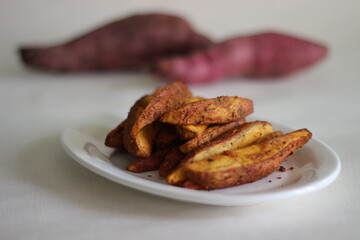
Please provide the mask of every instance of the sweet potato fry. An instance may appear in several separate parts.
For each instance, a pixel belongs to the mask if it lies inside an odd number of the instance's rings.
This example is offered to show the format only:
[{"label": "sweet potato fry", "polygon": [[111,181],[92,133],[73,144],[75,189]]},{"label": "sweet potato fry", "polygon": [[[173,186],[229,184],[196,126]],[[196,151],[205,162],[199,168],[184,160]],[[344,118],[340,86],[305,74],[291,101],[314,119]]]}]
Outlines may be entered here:
[{"label": "sweet potato fry", "polygon": [[170,150],[172,148],[167,148],[160,150],[152,154],[148,157],[142,158],[138,158],[138,160],[127,167],[127,170],[136,173],[140,173],[149,171],[158,170],[160,165],[162,162],[165,156]]},{"label": "sweet potato fry", "polygon": [[159,175],[162,177],[166,177],[170,172],[176,168],[184,157],[185,156],[179,149],[177,145],[176,147],[172,148],[165,156],[163,161],[160,166],[159,171]]},{"label": "sweet potato fry", "polygon": [[253,112],[253,102],[249,99],[237,97],[231,97],[223,96],[218,98],[200,100],[198,101],[189,103],[172,110],[166,113],[160,120],[164,122],[172,124],[189,125],[198,125],[209,124],[226,123],[234,121],[238,119],[243,118]]},{"label": "sweet potato fry", "polygon": [[[105,141],[106,145],[120,148],[123,146],[131,154],[141,158],[127,167],[129,171],[138,173],[155,170],[159,170],[159,175],[165,178],[168,184],[194,190],[209,190],[230,187],[259,180],[276,170],[284,159],[295,150],[303,146],[313,136],[306,128],[286,134],[279,131],[274,131],[270,123],[263,121],[246,122],[245,117],[253,111],[252,101],[244,98],[234,97],[220,97],[212,99],[192,98],[190,90],[180,82],[175,82],[167,86],[158,89],[152,94],[140,98],[131,109],[126,120],[109,133]],[[181,139],[192,138],[186,142]]]},{"label": "sweet potato fry", "polygon": [[121,123],[114,129],[109,133],[108,134],[105,140],[105,145],[109,147],[115,148],[120,150],[124,150],[125,148],[123,143],[123,139],[125,122],[127,120],[125,120]]},{"label": "sweet potato fry", "polygon": [[204,132],[208,125],[176,125],[176,127],[177,133],[182,140],[187,140],[195,138],[201,136],[203,132]]},{"label": "sweet potato fry", "polygon": [[181,186],[188,189],[197,190],[205,190],[205,188],[199,184],[189,179],[190,180],[185,180],[187,181],[183,182]]},{"label": "sweet potato fry", "polygon": [[232,149],[246,146],[252,143],[258,139],[262,136],[273,132],[273,129],[270,123],[258,121],[253,122],[245,123],[243,125],[235,127],[214,139],[202,145],[195,149],[191,153],[187,154],[181,162],[176,169],[169,174],[166,179],[168,184],[175,185],[179,185],[188,179],[186,171],[184,169],[183,164],[187,162],[201,160],[212,155],[220,153],[224,151]]},{"label": "sweet potato fry", "polygon": [[267,122],[261,121],[255,121],[251,122],[245,123],[239,126],[235,127],[214,139],[202,145],[195,149],[189,154],[184,158],[183,163],[201,160],[210,156],[221,153],[225,151],[242,147],[246,146],[252,143],[263,136],[273,132],[273,128],[271,124]]},{"label": "sweet potato fry", "polygon": [[180,186],[184,181],[188,180],[188,178],[187,173],[186,173],[184,168],[183,168],[180,163],[175,169],[166,177],[166,182],[171,185]]},{"label": "sweet potato fry", "polygon": [[157,135],[154,140],[154,145],[157,151],[158,150],[168,147],[172,145],[179,140],[179,137],[176,130],[175,126],[173,125],[168,124],[160,123],[159,130]]},{"label": "sweet potato fry", "polygon": [[245,123],[245,119],[241,117],[241,119],[225,124],[217,126],[213,126],[208,128],[199,136],[192,139],[191,139],[179,147],[179,148],[182,152],[186,154],[188,153],[197,147],[224,133],[225,132],[235,127],[244,123]]},{"label": "sweet potato fry", "polygon": [[191,92],[185,85],[180,82],[175,82],[164,87],[157,89],[154,94],[146,96],[137,101],[134,106],[130,110],[126,123],[124,127],[124,146],[128,151],[136,156],[144,157],[150,156],[152,150],[153,142],[157,132],[156,126],[151,124],[158,119],[166,112],[180,105],[186,99],[191,97]]},{"label": "sweet potato fry", "polygon": [[276,131],[272,132],[259,138],[259,139],[254,142],[254,144],[261,143],[263,141],[276,137],[283,135],[284,133],[280,131]]},{"label": "sweet potato fry", "polygon": [[257,144],[253,144],[245,147],[227,151],[218,154],[207,156],[203,159],[191,160],[183,163],[182,165],[187,176],[192,180],[208,189],[216,189],[235,186],[256,181],[268,175],[276,170],[282,161],[294,151],[308,142],[312,135],[306,128],[293,132],[268,139]]},{"label": "sweet potato fry", "polygon": [[[176,125],[176,129],[178,134],[182,140],[188,140],[198,136],[201,135],[203,131],[207,128],[207,125]],[[200,100],[201,100],[205,99],[201,97],[192,97],[194,98],[190,98],[184,101],[184,105],[189,103],[196,102]]]}]

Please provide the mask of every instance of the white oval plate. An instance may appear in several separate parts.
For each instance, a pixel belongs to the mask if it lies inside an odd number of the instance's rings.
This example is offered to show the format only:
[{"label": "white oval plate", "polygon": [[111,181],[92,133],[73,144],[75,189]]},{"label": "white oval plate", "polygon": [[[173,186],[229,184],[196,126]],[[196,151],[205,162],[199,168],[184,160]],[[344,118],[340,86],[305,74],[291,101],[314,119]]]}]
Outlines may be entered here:
[{"label": "white oval plate", "polygon": [[[327,145],[314,137],[302,148],[289,157],[282,164],[287,170],[284,172],[276,171],[267,177],[255,182],[239,186],[224,189],[208,191],[192,190],[168,185],[165,180],[159,177],[157,171],[148,172],[139,174],[128,172],[126,168],[135,158],[125,153],[119,153],[104,145],[104,139],[98,138],[73,129],[67,129],[62,135],[62,144],[66,152],[79,163],[94,172],[104,177],[121,184],[141,191],[160,196],[177,200],[211,205],[224,206],[243,206],[263,203],[295,196],[316,191],[328,185],[335,180],[340,171],[340,160],[336,153]],[[274,128],[285,132],[289,132],[293,130],[279,125],[273,124]],[[289,170],[292,166],[293,170]]]}]

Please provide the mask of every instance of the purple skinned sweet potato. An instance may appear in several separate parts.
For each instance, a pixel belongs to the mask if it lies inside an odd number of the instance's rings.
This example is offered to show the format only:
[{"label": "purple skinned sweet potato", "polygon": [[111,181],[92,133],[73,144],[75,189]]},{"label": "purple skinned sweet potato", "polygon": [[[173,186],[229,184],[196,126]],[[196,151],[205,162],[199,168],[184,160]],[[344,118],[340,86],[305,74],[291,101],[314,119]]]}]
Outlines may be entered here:
[{"label": "purple skinned sweet potato", "polygon": [[197,51],[187,56],[164,59],[157,62],[153,69],[154,73],[159,76],[170,81],[181,81],[195,84],[216,81],[229,77],[245,76],[256,77],[274,77],[287,75],[310,66],[322,60],[327,55],[327,48],[320,44],[283,34],[270,32],[247,36],[243,36],[224,41],[214,45],[206,49]]},{"label": "purple skinned sweet potato", "polygon": [[145,14],[141,15],[136,15],[113,22],[88,33],[66,43],[54,46],[44,47],[21,47],[19,52],[24,63],[32,67],[45,70],[68,72],[83,71],[106,70],[120,70],[137,69],[149,66],[159,59],[165,57],[192,52],[196,49],[200,49],[208,46],[212,43],[208,38],[195,32],[187,21],[179,17],[165,14]]}]

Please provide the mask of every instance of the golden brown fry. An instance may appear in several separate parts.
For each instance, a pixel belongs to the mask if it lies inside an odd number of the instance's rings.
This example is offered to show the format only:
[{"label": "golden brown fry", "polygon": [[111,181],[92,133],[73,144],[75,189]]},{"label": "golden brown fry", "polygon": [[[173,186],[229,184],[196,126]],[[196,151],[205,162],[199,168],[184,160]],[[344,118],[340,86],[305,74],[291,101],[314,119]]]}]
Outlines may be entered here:
[{"label": "golden brown fry", "polygon": [[256,144],[234,150],[226,151],[222,153],[206,157],[200,160],[194,161],[189,161],[182,164],[187,176],[192,180],[198,183],[208,189],[216,189],[230,187],[242,184],[253,182],[262,178],[268,175],[277,169],[282,161],[294,151],[308,142],[312,135],[306,128],[293,132],[268,139]]},{"label": "golden brown fry", "polygon": [[156,126],[151,124],[169,110],[181,105],[184,100],[191,97],[191,92],[182,82],[174,82],[162,88],[157,89],[154,94],[146,96],[137,101],[133,107],[130,110],[124,129],[124,146],[129,152],[137,156],[144,157],[150,156],[152,149],[154,138],[156,136],[157,130]]},{"label": "golden brown fry", "polygon": [[205,190],[205,188],[199,184],[189,179],[190,180],[185,180],[187,181],[183,182],[181,186],[188,189],[197,190]]},{"label": "golden brown fry", "polygon": [[256,144],[266,140],[270,139],[274,137],[277,137],[283,135],[284,133],[280,131],[275,131],[270,133],[266,135],[265,135],[254,142],[254,144]]},{"label": "golden brown fry", "polygon": [[126,120],[122,121],[117,127],[110,132],[108,134],[105,140],[105,145],[109,147],[115,148],[121,150],[125,149],[124,147],[123,140],[124,128]]},{"label": "golden brown fry", "polygon": [[182,103],[185,104],[198,101],[201,100],[205,99],[202,97],[196,96],[198,97],[192,97],[187,99]]},{"label": "golden brown fry", "polygon": [[[207,125],[176,125],[176,129],[179,136],[182,140],[186,140],[191,139],[198,136],[202,134],[202,133],[207,127]],[[190,98],[184,101],[184,105],[189,103],[196,102],[200,100],[201,100],[205,99],[201,97],[192,97],[194,98]]]},{"label": "golden brown fry", "polygon": [[245,119],[243,118],[229,123],[217,126],[213,126],[208,128],[199,136],[195,138],[191,139],[179,147],[180,150],[184,153],[188,153],[197,147],[211,140],[229,130],[235,127],[244,123],[245,123]]},{"label": "golden brown fry", "polygon": [[276,170],[284,159],[295,150],[303,146],[311,137],[312,133],[305,129],[286,134],[279,131],[274,132],[273,128],[270,123],[262,121],[246,122],[244,117],[253,112],[253,104],[251,100],[245,98],[224,96],[212,99],[205,99],[198,97],[191,97],[191,92],[185,85],[179,82],[175,82],[157,90],[153,94],[144,96],[138,100],[130,110],[127,119],[109,133],[105,141],[106,146],[127,150],[131,154],[141,157],[126,168],[130,171],[138,173],[154,170],[159,170],[159,175],[166,178],[168,184],[196,190],[209,190],[230,187],[259,180]]},{"label": "golden brown fry", "polygon": [[243,147],[253,143],[255,141],[261,137],[270,133],[273,132],[273,128],[271,124],[267,122],[261,121],[254,121],[252,122],[248,122],[236,127],[235,127],[214,139],[200,146],[187,155],[183,162],[197,161],[222,152],[240,147]]},{"label": "golden brown fry", "polygon": [[154,145],[157,150],[159,150],[168,147],[172,145],[179,140],[179,137],[176,130],[175,126],[168,124],[160,123],[159,130],[157,135],[154,140]]},{"label": "golden brown fry", "polygon": [[176,129],[179,136],[182,140],[187,140],[195,138],[201,136],[207,127],[209,125],[176,125]]},{"label": "golden brown fry", "polygon": [[176,169],[170,173],[167,177],[167,182],[172,185],[179,185],[188,179],[187,174],[182,166],[185,162],[190,161],[194,161],[201,160],[209,156],[220,153],[224,151],[240,147],[246,146],[252,143],[258,139],[262,136],[273,132],[273,129],[270,123],[258,121],[253,122],[245,123],[243,125],[235,127],[214,139],[202,145],[201,145],[192,152],[185,156],[185,157]]},{"label": "golden brown fry", "polygon": [[131,164],[127,167],[127,170],[136,173],[140,173],[149,171],[158,170],[160,165],[162,162],[165,156],[170,150],[170,148],[166,148],[161,150],[160,150],[152,154],[148,157],[142,158],[138,158],[137,161]]},{"label": "golden brown fry", "polygon": [[159,170],[159,175],[162,177],[166,177],[170,172],[176,168],[184,157],[185,155],[179,150],[178,146],[177,146],[173,148],[165,155],[164,160],[161,164]]},{"label": "golden brown fry", "polygon": [[171,185],[173,185],[180,186],[184,181],[188,180],[187,174],[181,164],[171,172],[166,178],[166,182]]},{"label": "golden brown fry", "polygon": [[216,98],[200,100],[198,101],[189,103],[175,109],[171,110],[164,115],[160,120],[164,122],[172,124],[187,125],[206,125],[210,124],[223,123],[227,123],[238,119],[243,118],[253,112],[253,102],[249,99],[237,97],[231,97],[224,96]]}]

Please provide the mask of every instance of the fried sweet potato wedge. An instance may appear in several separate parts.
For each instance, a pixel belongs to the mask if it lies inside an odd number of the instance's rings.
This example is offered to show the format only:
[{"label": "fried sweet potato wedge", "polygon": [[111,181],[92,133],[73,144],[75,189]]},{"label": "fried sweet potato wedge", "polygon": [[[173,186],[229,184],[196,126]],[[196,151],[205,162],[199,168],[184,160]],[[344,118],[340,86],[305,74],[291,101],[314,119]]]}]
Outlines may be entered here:
[{"label": "fried sweet potato wedge", "polygon": [[158,89],[157,89],[154,94],[145,96],[136,102],[134,106],[130,110],[124,129],[124,145],[128,152],[136,156],[143,157],[150,156],[153,144],[157,131],[156,125],[152,124],[166,112],[181,105],[185,99],[191,98],[192,94],[190,90],[181,82],[174,82],[166,86]]},{"label": "fried sweet potato wedge", "polygon": [[154,147],[158,150],[169,147],[169,146],[174,145],[175,142],[179,141],[179,137],[176,130],[176,127],[173,125],[161,123],[159,127],[159,130],[154,140]]},{"label": "fried sweet potato wedge", "polygon": [[164,177],[165,177],[173,170],[177,167],[184,157],[185,155],[181,152],[177,146],[173,148],[165,155],[164,159],[159,168],[159,176]]},{"label": "fried sweet potato wedge", "polygon": [[182,140],[188,140],[201,136],[205,130],[208,126],[209,125],[176,125],[176,127],[177,133]]},{"label": "fried sweet potato wedge", "polygon": [[195,149],[190,153],[186,157],[183,161],[183,163],[201,160],[208,157],[225,151],[242,147],[246,146],[252,143],[258,139],[274,131],[272,126],[270,123],[263,121],[255,121],[251,122],[248,122],[241,125],[233,128],[223,134],[204,144]]},{"label": "fried sweet potato wedge", "polygon": [[105,140],[105,145],[109,147],[115,148],[120,150],[124,150],[125,148],[123,142],[124,128],[126,120],[122,121],[117,127],[110,132],[108,134]]},{"label": "fried sweet potato wedge", "polygon": [[235,97],[222,96],[217,98],[209,99],[205,99],[183,105],[166,113],[160,120],[164,122],[172,124],[187,125],[202,125],[225,123],[231,122],[244,117],[252,113],[253,111],[253,102],[250,100],[245,98]]},{"label": "fried sweet potato wedge", "polygon": [[[176,125],[176,129],[179,136],[182,140],[188,140],[201,135],[203,132],[207,127],[207,125]],[[205,99],[201,97],[194,97],[184,101],[184,104],[186,104],[199,101]]]},{"label": "fried sweet potato wedge", "polygon": [[265,177],[276,170],[282,161],[286,159],[292,152],[301,147],[310,140],[312,134],[306,128],[293,132],[268,139],[256,144],[234,150],[226,151],[221,153],[206,157],[200,160],[183,163],[184,170],[189,178],[207,189],[216,189],[230,187],[247,183],[253,182]]},{"label": "fried sweet potato wedge", "polygon": [[141,173],[149,171],[158,170],[166,154],[169,152],[171,148],[166,148],[153,153],[148,157],[142,158],[138,158],[137,161],[131,164],[127,167],[127,170],[136,173]]},{"label": "fried sweet potato wedge", "polygon": [[225,124],[216,126],[208,127],[201,135],[191,139],[179,147],[179,148],[184,154],[188,153],[197,147],[211,140],[229,130],[246,122],[245,121],[245,120],[246,119],[242,118],[235,121]]},{"label": "fried sweet potato wedge", "polygon": [[270,123],[261,121],[255,121],[251,122],[245,123],[240,126],[235,127],[210,141],[200,146],[185,156],[181,163],[167,176],[166,180],[168,184],[175,185],[180,185],[188,179],[187,174],[182,165],[187,162],[198,161],[210,156],[229,150],[237,148],[246,146],[252,143],[263,136],[273,132],[273,128]]},{"label": "fried sweet potato wedge", "polygon": [[181,162],[166,178],[166,182],[171,185],[179,186],[188,179],[187,172],[186,174],[185,168],[182,167]]},{"label": "fried sweet potato wedge", "polygon": [[284,134],[282,131],[276,131],[272,132],[268,134],[261,137],[254,142],[254,144],[260,143],[261,142],[275,137],[280,136]]},{"label": "fried sweet potato wedge", "polygon": [[145,157],[150,156],[151,151],[154,139],[158,131],[157,125],[150,124],[146,125],[139,129],[135,128],[134,124],[135,124],[137,119],[139,119],[142,113],[146,107],[153,98],[153,95],[145,95],[137,101],[131,109],[128,116],[127,120],[124,125],[123,132],[123,143],[125,148],[128,152],[140,157]]},{"label": "fried sweet potato wedge", "polygon": [[182,183],[181,187],[188,189],[197,190],[205,190],[205,188],[199,184],[189,179]]}]

